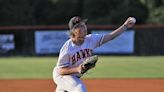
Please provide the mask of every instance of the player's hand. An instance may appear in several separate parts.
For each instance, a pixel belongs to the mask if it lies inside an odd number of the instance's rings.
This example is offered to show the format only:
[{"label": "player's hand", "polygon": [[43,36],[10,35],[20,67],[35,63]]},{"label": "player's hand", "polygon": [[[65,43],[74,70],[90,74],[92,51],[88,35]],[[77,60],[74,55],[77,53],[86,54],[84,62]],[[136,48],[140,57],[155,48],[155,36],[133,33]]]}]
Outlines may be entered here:
[{"label": "player's hand", "polygon": [[131,28],[135,25],[136,21],[137,20],[133,17],[129,17],[124,23],[124,24],[127,28]]}]

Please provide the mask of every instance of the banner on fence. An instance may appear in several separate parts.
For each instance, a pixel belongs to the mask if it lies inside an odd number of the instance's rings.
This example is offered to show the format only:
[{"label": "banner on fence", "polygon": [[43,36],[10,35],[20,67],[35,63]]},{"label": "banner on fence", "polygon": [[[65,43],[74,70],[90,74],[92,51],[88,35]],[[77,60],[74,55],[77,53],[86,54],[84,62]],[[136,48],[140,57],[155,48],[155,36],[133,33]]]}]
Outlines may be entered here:
[{"label": "banner on fence", "polygon": [[[68,31],[64,30],[60,30],[48,31],[50,30],[40,31],[39,30],[35,32],[35,50],[36,54],[55,54],[59,53],[60,49],[65,42],[66,41],[70,38],[69,37],[66,33]],[[94,50],[94,53],[101,54],[127,54],[134,53],[134,30],[128,30],[130,31],[126,31],[118,37],[99,47]],[[97,33],[104,34],[111,32],[111,30],[98,30],[94,31],[93,29],[92,33],[95,34]]]},{"label": "banner on fence", "polygon": [[14,36],[13,34],[0,34],[0,53],[7,53],[7,52],[15,49]]},{"label": "banner on fence", "polygon": [[44,30],[46,31],[36,31],[35,34],[35,50],[36,54],[54,54],[59,53],[60,49],[65,42],[65,41],[69,39],[69,36],[65,33],[68,31],[64,30],[56,30],[52,31],[46,30],[48,31]]},{"label": "banner on fence", "polygon": [[[134,30],[129,30],[127,31],[126,31],[116,38],[99,47],[94,50],[94,53],[102,54],[100,53],[107,54],[129,54],[134,53],[134,32],[135,34]],[[92,31],[92,33],[97,34],[95,33],[106,34],[112,32],[111,30],[101,30],[97,31]]]}]

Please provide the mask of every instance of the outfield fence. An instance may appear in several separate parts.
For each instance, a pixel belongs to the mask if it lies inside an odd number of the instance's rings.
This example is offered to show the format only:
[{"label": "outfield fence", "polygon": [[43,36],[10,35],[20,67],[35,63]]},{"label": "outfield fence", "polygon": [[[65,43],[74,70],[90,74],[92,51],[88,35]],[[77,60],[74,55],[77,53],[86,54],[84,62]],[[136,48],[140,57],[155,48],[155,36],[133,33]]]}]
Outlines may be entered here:
[{"label": "outfield fence", "polygon": [[[68,32],[68,28],[67,25],[63,25],[55,26],[57,25],[45,26],[31,26],[25,25],[27,26],[1,26],[0,29],[0,56],[39,56],[54,55],[58,55],[59,51],[59,50],[64,43],[69,37],[66,33]],[[152,25],[148,24],[150,25],[136,25],[133,29],[129,29],[117,39],[110,42],[95,50],[96,55],[97,54],[112,55],[164,55],[164,42],[163,44],[164,36],[164,24],[156,25]],[[88,25],[89,34],[90,33],[102,33],[102,34],[110,32],[120,26],[118,25]]]}]

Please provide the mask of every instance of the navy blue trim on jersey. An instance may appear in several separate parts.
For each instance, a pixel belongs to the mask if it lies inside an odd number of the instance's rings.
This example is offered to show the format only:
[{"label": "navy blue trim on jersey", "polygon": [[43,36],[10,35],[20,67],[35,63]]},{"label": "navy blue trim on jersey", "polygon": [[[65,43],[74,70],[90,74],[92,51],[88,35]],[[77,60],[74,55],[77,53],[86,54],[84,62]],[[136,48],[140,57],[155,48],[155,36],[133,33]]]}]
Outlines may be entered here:
[{"label": "navy blue trim on jersey", "polygon": [[102,42],[102,40],[104,37],[104,35],[101,36],[103,37],[101,37],[99,42],[99,46],[101,46]]}]

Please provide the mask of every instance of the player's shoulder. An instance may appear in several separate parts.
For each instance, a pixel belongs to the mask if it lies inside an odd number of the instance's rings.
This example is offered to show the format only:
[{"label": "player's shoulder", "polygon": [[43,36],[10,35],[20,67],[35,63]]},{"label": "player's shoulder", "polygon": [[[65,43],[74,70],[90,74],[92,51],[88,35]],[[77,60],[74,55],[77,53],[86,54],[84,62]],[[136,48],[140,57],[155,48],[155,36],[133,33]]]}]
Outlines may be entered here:
[{"label": "player's shoulder", "polygon": [[91,38],[94,38],[98,36],[102,36],[102,34],[89,34],[85,37],[89,39]]},{"label": "player's shoulder", "polygon": [[69,48],[71,44],[71,39],[70,39],[66,41],[60,50],[60,53],[68,53],[69,52]]},{"label": "player's shoulder", "polygon": [[94,37],[92,36],[95,34],[89,34],[85,37],[88,38]]}]

